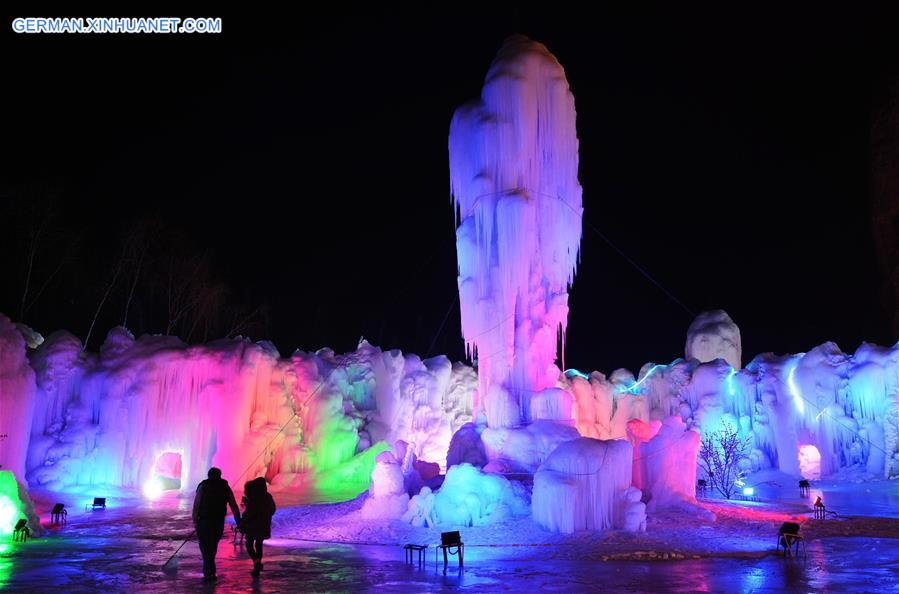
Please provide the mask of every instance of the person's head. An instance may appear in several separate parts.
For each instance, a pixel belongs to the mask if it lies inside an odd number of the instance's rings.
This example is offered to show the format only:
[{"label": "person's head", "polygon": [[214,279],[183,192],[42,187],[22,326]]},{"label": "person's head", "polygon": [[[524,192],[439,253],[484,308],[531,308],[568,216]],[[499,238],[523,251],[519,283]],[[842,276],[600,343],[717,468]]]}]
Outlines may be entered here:
[{"label": "person's head", "polygon": [[222,478],[222,473],[220,469],[216,467],[211,467],[208,471],[207,475],[209,479],[217,480]]},{"label": "person's head", "polygon": [[255,487],[257,491],[261,494],[267,492],[267,485],[266,481],[264,477],[259,477],[252,481],[256,483]]}]

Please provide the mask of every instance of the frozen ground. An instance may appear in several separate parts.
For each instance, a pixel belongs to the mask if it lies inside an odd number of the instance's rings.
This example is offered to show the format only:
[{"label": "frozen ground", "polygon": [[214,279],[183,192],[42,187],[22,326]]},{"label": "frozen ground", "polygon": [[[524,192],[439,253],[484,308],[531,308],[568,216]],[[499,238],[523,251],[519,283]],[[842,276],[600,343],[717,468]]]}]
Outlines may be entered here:
[{"label": "frozen ground", "polygon": [[[465,569],[435,570],[433,551],[423,568],[405,566],[400,545],[406,542],[432,543],[439,540],[439,529],[412,528],[395,522],[361,523],[355,517],[363,499],[338,504],[296,505],[303,498],[277,494],[281,507],[275,517],[274,539],[267,542],[265,575],[255,581],[249,574],[250,563],[244,551],[224,539],[219,550],[219,582],[205,591],[225,592],[500,591],[593,591],[600,585],[609,592],[758,592],[803,591],[899,592],[899,514],[896,503],[899,492],[899,481],[812,483],[841,515],[825,522],[806,519],[808,500],[799,498],[793,480],[776,472],[752,476],[760,501],[726,503],[710,497],[701,504],[718,517],[714,523],[673,513],[652,516],[646,535],[615,532],[562,535],[547,533],[530,520],[461,530],[467,546]],[[85,512],[82,507],[89,498],[37,492],[34,497],[43,519],[54,500],[66,501],[71,511],[68,525],[25,544],[6,542],[0,545],[0,590],[13,592],[202,591],[200,555],[194,540],[184,547],[167,573],[160,568],[190,530],[189,499],[167,495],[155,502],[121,497],[111,498],[106,511]],[[802,534],[808,538],[808,559],[792,560],[773,555],[777,526],[791,517],[802,521]]]}]

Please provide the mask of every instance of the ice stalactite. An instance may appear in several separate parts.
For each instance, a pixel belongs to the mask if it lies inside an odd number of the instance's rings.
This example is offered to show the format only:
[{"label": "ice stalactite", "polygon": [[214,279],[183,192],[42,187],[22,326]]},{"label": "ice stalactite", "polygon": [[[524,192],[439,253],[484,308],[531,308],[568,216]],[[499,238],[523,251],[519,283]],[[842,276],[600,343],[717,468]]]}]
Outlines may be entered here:
[{"label": "ice stalactite", "polygon": [[568,291],[575,274],[582,231],[582,191],[577,178],[578,156],[574,101],[561,65],[543,45],[516,35],[506,40],[488,71],[480,99],[460,107],[453,116],[449,138],[451,189],[459,224],[457,234],[458,281],[463,334],[468,351],[476,358],[479,372],[479,393],[490,427],[512,427],[531,420],[531,396],[555,387],[560,371],[556,363],[560,335],[563,343],[568,313]]}]

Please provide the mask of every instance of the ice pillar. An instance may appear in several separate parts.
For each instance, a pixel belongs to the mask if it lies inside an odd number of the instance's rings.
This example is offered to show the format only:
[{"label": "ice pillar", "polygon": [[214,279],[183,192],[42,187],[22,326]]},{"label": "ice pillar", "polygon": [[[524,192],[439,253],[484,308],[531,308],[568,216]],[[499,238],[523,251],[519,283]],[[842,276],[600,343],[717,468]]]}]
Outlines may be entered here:
[{"label": "ice pillar", "polygon": [[577,178],[578,146],[574,100],[561,65],[544,46],[520,35],[506,40],[487,73],[480,99],[457,108],[451,123],[449,138],[451,190],[457,217],[457,251],[462,330],[468,352],[478,360],[480,400],[490,426],[507,428],[530,420],[530,397],[544,389],[554,387],[560,371],[555,362],[561,341],[563,349],[568,311],[568,290],[574,278],[582,232],[582,190]]}]

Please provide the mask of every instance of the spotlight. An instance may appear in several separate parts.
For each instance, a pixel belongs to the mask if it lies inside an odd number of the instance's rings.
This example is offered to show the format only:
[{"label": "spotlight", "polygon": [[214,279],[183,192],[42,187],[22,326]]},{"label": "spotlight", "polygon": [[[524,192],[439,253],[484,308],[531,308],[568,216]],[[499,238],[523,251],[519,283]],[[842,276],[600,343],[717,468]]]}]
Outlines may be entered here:
[{"label": "spotlight", "polygon": [[743,490],[743,495],[746,496],[753,496],[754,494],[754,488],[752,487],[744,487]]},{"label": "spotlight", "polygon": [[143,488],[143,492],[144,496],[152,500],[154,500],[160,497],[163,491],[163,486],[161,482],[158,478],[152,478],[144,483]]}]

